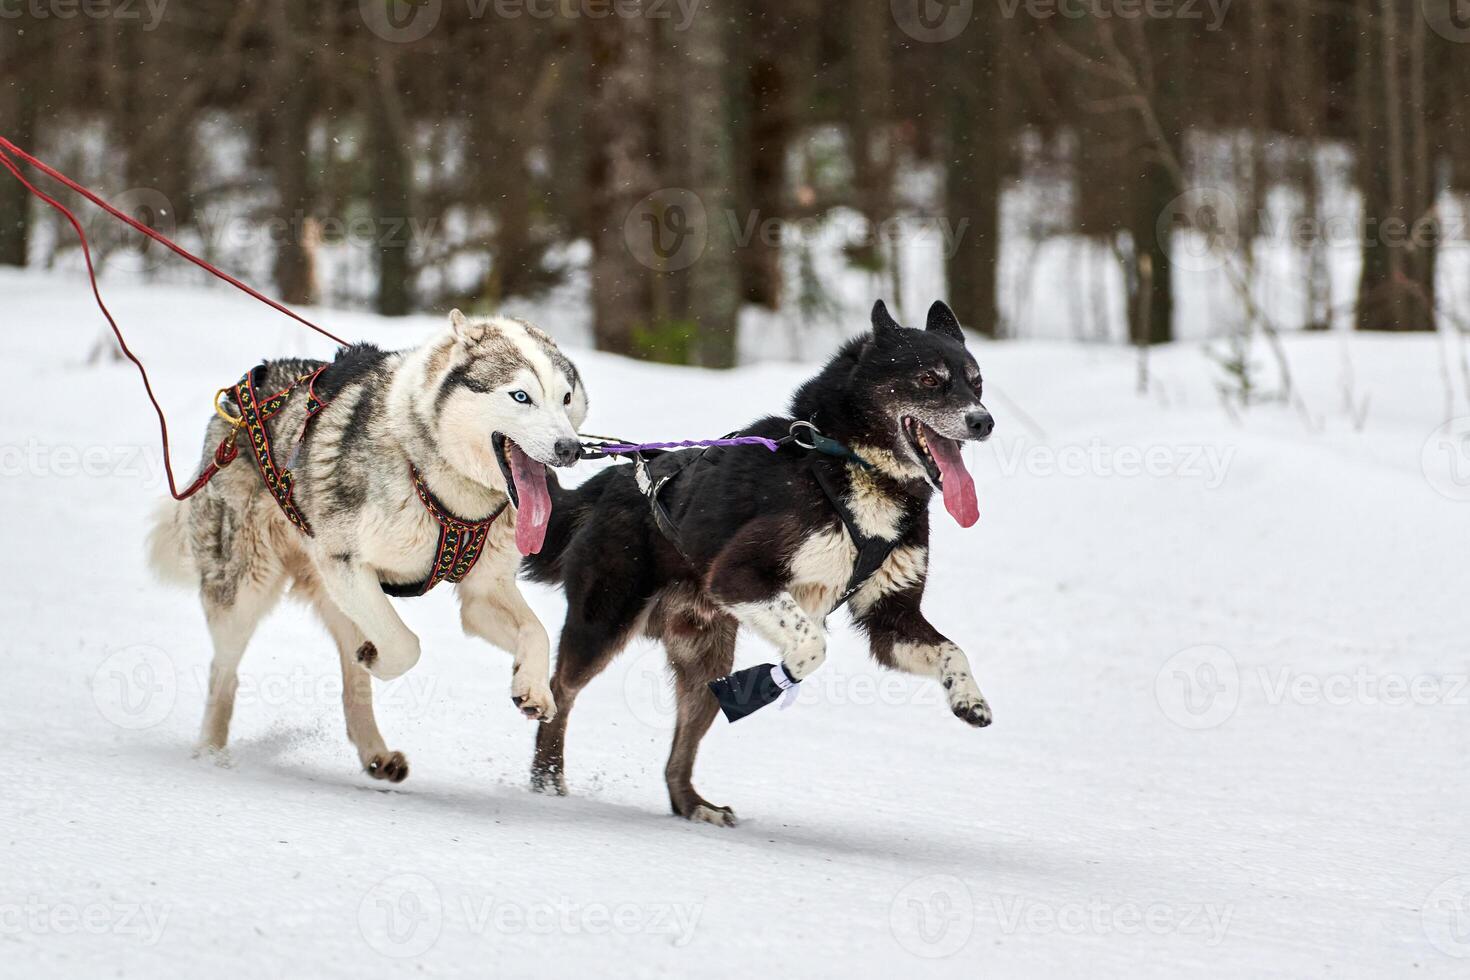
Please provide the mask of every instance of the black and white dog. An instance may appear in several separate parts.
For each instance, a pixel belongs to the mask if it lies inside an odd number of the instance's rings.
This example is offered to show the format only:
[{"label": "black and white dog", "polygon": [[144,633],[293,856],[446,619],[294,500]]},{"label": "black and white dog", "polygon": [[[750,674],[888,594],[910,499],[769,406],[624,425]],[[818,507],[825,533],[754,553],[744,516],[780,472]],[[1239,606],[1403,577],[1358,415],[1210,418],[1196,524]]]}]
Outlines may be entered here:
[{"label": "black and white dog", "polygon": [[537,790],[564,795],[565,727],[577,694],[638,631],[664,642],[677,691],[677,722],[665,775],[673,809],[679,816],[728,826],[736,822],[732,810],[706,802],[691,785],[698,744],[719,710],[706,684],[731,672],[737,629],[743,624],[779,649],[787,677],[799,683],[825,660],[825,620],[851,579],[859,551],[835,502],[840,501],[863,537],[885,541],[887,558],[850,598],[851,614],[870,639],[872,655],[883,665],[936,679],[945,687],[953,714],[974,727],[988,726],[992,716],[963,652],[926,621],[920,609],[927,574],[928,504],[937,487],[952,518],[967,528],[978,519],[974,484],[961,458],[961,442],[988,438],[995,422],[981,402],[981,377],[955,316],[942,302],[932,305],[925,331],[897,325],[880,300],[872,311],[872,333],[852,340],[794,395],[789,418],[765,417],[742,432],[777,439],[787,435],[794,421],[806,421],[865,461],[810,452],[789,443],[776,452],[750,447],[708,449],[664,486],[659,497],[677,530],[673,536],[662,533],[631,465],[609,468],[574,490],[563,489],[550,478],[554,506],[544,548],[522,564],[531,579],[562,583],[569,603],[551,688],[559,713],[538,730],[531,782]]}]

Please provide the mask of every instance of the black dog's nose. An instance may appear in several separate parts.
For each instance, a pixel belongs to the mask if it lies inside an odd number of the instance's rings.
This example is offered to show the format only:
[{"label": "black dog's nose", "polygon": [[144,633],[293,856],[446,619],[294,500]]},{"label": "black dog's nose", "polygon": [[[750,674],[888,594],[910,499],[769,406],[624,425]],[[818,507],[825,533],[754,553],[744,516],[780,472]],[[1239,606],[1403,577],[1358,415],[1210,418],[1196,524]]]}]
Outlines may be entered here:
[{"label": "black dog's nose", "polygon": [[553,447],[558,465],[568,466],[578,461],[581,454],[581,444],[577,439],[564,438],[556,440]]},{"label": "black dog's nose", "polygon": [[966,414],[966,420],[968,428],[973,437],[980,440],[987,439],[994,429],[994,418],[987,410],[981,409]]}]

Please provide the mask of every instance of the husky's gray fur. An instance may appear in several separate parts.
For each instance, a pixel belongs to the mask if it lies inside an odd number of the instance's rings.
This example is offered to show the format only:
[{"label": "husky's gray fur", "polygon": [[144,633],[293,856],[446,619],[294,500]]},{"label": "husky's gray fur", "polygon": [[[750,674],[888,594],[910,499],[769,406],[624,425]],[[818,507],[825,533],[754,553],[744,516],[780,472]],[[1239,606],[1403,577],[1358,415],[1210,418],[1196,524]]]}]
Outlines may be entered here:
[{"label": "husky's gray fur", "polygon": [[[257,625],[289,587],[315,609],[338,647],[348,732],[366,771],[378,778],[400,781],[409,771],[402,754],[387,749],[374,718],[369,674],[385,681],[408,671],[420,657],[420,642],[399,617],[379,583],[408,584],[427,578],[440,529],[416,495],[408,467],[412,460],[439,501],[456,515],[473,520],[493,512],[507,501],[506,477],[490,438],[500,432],[534,462],[555,465],[575,460],[576,432],[587,412],[586,393],[575,368],[545,333],[522,321],[502,318],[472,323],[455,310],[447,332],[419,348],[389,354],[367,346],[351,348],[321,377],[333,393],[289,463],[296,480],[294,499],[313,527],[310,538],[288,522],[264,486],[241,433],[239,458],[186,503],[165,502],[150,539],[150,562],[162,577],[198,587],[215,649],[200,742],[202,751],[221,753],[226,746],[241,657]],[[517,588],[516,507],[508,507],[492,527],[478,563],[457,587],[465,631],[513,653],[512,696],[527,716],[549,721],[557,711],[548,683],[548,636]],[[298,390],[269,424],[278,465],[287,467],[305,418],[305,395]],[[319,361],[270,361],[257,389],[263,398],[320,366]],[[213,420],[205,437],[205,464],[230,429],[222,419]]]}]

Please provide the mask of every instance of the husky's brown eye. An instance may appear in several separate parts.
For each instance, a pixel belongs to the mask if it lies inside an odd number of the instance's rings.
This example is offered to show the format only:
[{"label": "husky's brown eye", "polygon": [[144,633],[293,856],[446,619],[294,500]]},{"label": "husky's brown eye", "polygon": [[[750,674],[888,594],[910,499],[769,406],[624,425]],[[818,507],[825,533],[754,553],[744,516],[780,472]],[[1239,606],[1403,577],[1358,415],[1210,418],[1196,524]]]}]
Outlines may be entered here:
[{"label": "husky's brown eye", "polygon": [[926,373],[920,377],[920,382],[923,386],[933,388],[938,386],[940,382],[937,376],[933,373]]},{"label": "husky's brown eye", "polygon": [[572,395],[569,391],[564,397],[563,402],[564,405],[569,406],[572,400]]}]

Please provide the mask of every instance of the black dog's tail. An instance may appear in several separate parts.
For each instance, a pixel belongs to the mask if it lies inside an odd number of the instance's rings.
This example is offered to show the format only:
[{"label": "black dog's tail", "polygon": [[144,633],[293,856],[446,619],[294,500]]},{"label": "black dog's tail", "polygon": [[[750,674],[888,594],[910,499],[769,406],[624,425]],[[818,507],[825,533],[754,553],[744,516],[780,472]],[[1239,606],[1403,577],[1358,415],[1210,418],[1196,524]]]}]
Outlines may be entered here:
[{"label": "black dog's tail", "polygon": [[563,488],[554,473],[547,469],[547,487],[552,505],[552,511],[542,549],[537,553],[523,558],[521,568],[523,575],[530,580],[547,584],[560,584],[564,577],[562,560],[569,545],[600,496],[603,482],[601,474],[579,487]]}]

